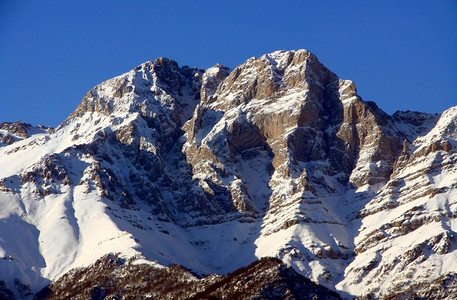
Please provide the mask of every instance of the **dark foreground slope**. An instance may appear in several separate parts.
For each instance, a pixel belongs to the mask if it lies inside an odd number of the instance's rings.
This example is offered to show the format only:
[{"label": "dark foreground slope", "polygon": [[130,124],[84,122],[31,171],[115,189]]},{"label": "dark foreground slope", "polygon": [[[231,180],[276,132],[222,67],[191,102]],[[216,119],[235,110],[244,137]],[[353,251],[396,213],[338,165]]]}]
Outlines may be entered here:
[{"label": "dark foreground slope", "polygon": [[133,264],[113,255],[108,255],[98,261],[92,266],[71,271],[36,295],[35,299],[341,299],[337,294],[303,277],[277,259],[273,258],[264,258],[224,276],[212,275],[199,279],[184,268],[177,265],[165,268],[144,264]]}]

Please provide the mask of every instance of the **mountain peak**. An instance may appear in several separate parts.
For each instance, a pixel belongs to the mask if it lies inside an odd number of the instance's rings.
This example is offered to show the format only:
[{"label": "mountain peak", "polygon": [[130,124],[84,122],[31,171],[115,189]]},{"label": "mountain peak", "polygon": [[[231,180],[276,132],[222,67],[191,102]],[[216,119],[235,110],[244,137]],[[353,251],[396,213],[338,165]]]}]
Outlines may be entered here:
[{"label": "mountain peak", "polygon": [[[377,298],[392,294],[391,287],[406,289],[414,284],[416,290],[443,275],[457,271],[456,229],[457,169],[457,108],[451,108],[440,116],[406,111],[388,116],[375,103],[363,101],[352,81],[340,79],[307,50],[277,51],[247,60],[233,70],[219,64],[205,70],[183,66],[170,59],[161,58],[143,63],[128,72],[99,84],[87,93],[75,111],[56,130],[36,129],[25,123],[1,123],[0,128],[0,234],[0,291],[4,286],[35,290],[56,279],[85,268],[83,272],[96,273],[97,264],[105,260],[114,268],[118,261],[105,256],[112,252],[119,253],[119,263],[130,262],[123,270],[134,270],[136,264],[147,263],[158,269],[173,264],[183,265],[199,275],[217,273],[204,279],[214,283],[239,282],[243,269],[224,278],[220,277],[263,257],[276,257],[310,280],[349,295],[365,295]],[[289,274],[298,281],[303,281],[274,260],[265,260],[251,266],[245,281],[258,271],[262,274]],[[203,282],[192,276],[197,285]]]},{"label": "mountain peak", "polygon": [[171,59],[163,57],[159,57],[154,61],[154,65],[167,66],[175,68],[177,68],[179,67],[177,62]]}]

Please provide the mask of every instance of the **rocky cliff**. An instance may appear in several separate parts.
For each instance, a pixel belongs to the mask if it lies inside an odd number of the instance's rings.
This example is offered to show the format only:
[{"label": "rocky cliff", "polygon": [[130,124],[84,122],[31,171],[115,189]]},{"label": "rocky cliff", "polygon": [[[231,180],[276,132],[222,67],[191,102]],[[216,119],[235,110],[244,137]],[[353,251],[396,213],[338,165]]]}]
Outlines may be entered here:
[{"label": "rocky cliff", "polygon": [[0,257],[0,280],[18,296],[21,292],[12,287],[20,284],[35,292],[75,268],[87,267],[108,253],[119,253],[120,258],[144,263],[155,261],[160,265],[180,264],[200,275],[215,273],[225,275],[262,257],[277,257],[300,274],[347,297],[359,296],[381,298],[400,290],[415,288],[457,271],[457,254],[455,245],[457,185],[457,106],[439,115],[414,112],[398,112],[391,116],[359,96],[353,82],[340,79],[306,50],[276,52],[250,59],[232,70],[220,64],[206,70],[179,66],[174,60],[162,58],[142,64],[129,72],[102,83],[89,91],[75,111],[58,128],[33,127],[24,123],[4,123],[0,125]]}]

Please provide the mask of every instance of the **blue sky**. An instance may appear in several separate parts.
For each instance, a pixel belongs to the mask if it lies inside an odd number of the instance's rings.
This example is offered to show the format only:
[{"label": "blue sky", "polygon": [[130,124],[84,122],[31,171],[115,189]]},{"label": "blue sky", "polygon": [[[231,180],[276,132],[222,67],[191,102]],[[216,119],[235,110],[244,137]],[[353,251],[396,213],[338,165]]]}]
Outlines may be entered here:
[{"label": "blue sky", "polygon": [[86,92],[98,83],[128,71],[143,62],[162,56],[176,60],[179,64],[207,68],[219,62],[233,68],[248,58],[281,49],[308,49],[316,55],[320,61],[341,78],[353,80],[364,100],[375,101],[379,107],[391,114],[397,110],[414,110],[438,113],[457,104],[457,1],[259,1],[24,1],[2,0],[0,4],[0,122],[22,120],[29,123],[56,126],[74,110]]}]

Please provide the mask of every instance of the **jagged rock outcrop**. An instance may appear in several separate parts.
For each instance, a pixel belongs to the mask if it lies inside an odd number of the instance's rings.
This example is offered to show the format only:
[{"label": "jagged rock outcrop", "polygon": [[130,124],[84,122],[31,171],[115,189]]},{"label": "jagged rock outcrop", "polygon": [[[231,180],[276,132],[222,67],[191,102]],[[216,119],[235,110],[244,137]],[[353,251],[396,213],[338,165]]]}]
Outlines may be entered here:
[{"label": "jagged rock outcrop", "polygon": [[[191,120],[186,124],[187,142],[184,147],[186,154],[195,174],[202,174],[201,185],[213,184],[231,192],[226,195],[235,201],[234,205],[241,211],[261,211],[265,205],[272,204],[285,196],[294,203],[302,197],[316,199],[316,188],[313,183],[322,183],[322,175],[332,176],[339,174],[336,182],[345,187],[349,181],[359,186],[387,181],[393,168],[393,164],[401,149],[401,140],[387,124],[393,120],[371,103],[366,103],[357,97],[354,85],[348,81],[340,81],[337,76],[320,64],[315,56],[306,51],[280,51],[257,58],[252,58],[235,69],[219,86],[209,101],[203,102],[196,110]],[[245,157],[254,158],[265,157],[264,166],[270,167],[265,190],[272,189],[272,195],[269,202],[255,205],[255,196],[248,193],[249,179],[238,171],[244,168],[236,162],[246,162]],[[328,159],[329,165],[319,165],[319,172],[312,172],[313,167],[304,165]],[[284,186],[286,180],[290,183],[286,194],[277,192],[276,187]],[[326,190],[335,191],[333,184],[323,185]],[[280,183],[274,181],[278,176]]]},{"label": "jagged rock outcrop", "polygon": [[412,285],[405,290],[398,290],[390,294],[385,297],[387,299],[396,299],[400,300],[413,299],[425,299],[429,300],[448,299],[457,299],[457,273],[448,273],[430,282],[417,282]]},{"label": "jagged rock outcrop", "polygon": [[53,128],[40,125],[36,127],[22,121],[16,122],[4,122],[0,124],[0,147],[6,145],[10,145],[15,142],[21,140],[28,138],[35,134],[52,132]]},{"label": "jagged rock outcrop", "polygon": [[[138,257],[163,265],[180,264],[199,274],[227,274],[261,257],[277,257],[311,280],[349,296],[382,298],[398,289],[404,290],[457,271],[456,224],[457,106],[439,115],[406,111],[389,116],[374,103],[361,100],[353,81],[340,79],[306,50],[278,51],[248,60],[233,70],[219,64],[206,70],[180,66],[173,60],[162,58],[145,63],[124,74],[99,84],[88,92],[75,111],[57,129],[35,128],[22,122],[0,124],[0,278],[3,282],[0,292],[22,297],[15,284],[34,292],[75,268],[87,267],[108,253],[119,252],[122,259]],[[211,280],[250,289],[236,275],[229,278],[213,276]],[[194,293],[211,291],[210,296],[220,297],[220,286],[207,287]],[[283,274],[275,266],[269,274]],[[95,264],[84,272],[93,272],[99,267]],[[275,287],[282,291],[289,290],[279,283]],[[103,288],[83,292],[103,293]],[[17,235],[2,235],[13,230]]]}]

